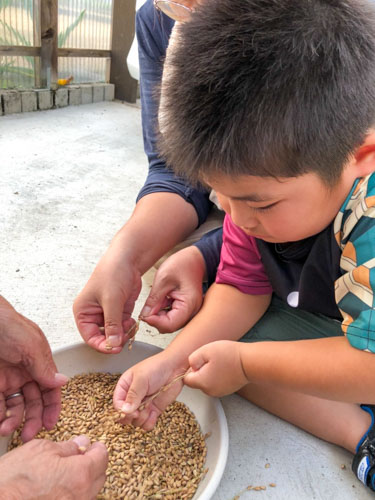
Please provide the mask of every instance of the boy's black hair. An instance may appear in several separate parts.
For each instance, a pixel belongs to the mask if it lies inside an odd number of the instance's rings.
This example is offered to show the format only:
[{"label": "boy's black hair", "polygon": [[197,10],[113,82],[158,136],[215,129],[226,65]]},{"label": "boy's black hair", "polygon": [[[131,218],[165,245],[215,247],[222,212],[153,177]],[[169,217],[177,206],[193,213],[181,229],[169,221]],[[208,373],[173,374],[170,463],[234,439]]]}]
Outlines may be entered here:
[{"label": "boy's black hair", "polygon": [[373,125],[375,108],[375,13],[370,3],[359,0],[203,0],[189,22],[178,26],[177,41],[167,56],[161,92],[161,116],[160,152],[177,174],[195,182],[217,173],[233,176],[242,175],[292,177],[314,171],[330,186],[336,182],[350,156],[362,143],[369,128]]}]

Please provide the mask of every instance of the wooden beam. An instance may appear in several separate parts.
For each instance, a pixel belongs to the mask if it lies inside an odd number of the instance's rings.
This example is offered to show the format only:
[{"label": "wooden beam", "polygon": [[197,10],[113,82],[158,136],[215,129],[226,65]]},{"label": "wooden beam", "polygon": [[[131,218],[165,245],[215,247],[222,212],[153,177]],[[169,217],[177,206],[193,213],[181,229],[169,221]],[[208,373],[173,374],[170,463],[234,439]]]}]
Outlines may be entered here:
[{"label": "wooden beam", "polygon": [[111,58],[111,50],[93,49],[85,49],[65,48],[58,48],[58,57],[80,57]]},{"label": "wooden beam", "polygon": [[[111,50],[93,49],[85,49],[63,48],[58,48],[57,53],[58,57],[88,57],[107,58],[111,57]],[[7,56],[11,55],[14,56],[32,56],[39,57],[41,54],[41,47],[27,46],[6,46],[0,45],[0,55]]]},{"label": "wooden beam", "polygon": [[110,75],[110,82],[115,84],[115,98],[135,103],[137,95],[137,81],[130,76],[126,62],[127,55],[129,51],[134,37],[135,25],[135,0],[113,0],[112,43],[112,57]]},{"label": "wooden beam", "polygon": [[26,46],[8,46],[0,45],[0,55],[5,56],[40,56],[41,51],[40,47]]},{"label": "wooden beam", "polygon": [[58,57],[57,53],[58,39],[58,0],[41,0],[41,7],[40,11],[41,15],[41,49],[40,53],[41,59],[41,86],[45,88],[57,88],[58,68]]}]

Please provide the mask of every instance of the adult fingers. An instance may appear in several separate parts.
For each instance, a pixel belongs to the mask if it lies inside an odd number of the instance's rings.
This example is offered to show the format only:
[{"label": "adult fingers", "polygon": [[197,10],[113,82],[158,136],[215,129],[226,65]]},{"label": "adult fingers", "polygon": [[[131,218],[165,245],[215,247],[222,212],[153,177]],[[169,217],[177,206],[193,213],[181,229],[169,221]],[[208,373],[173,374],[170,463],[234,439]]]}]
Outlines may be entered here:
[{"label": "adult fingers", "polygon": [[94,442],[85,454],[81,459],[88,463],[91,488],[91,492],[92,498],[94,500],[99,492],[102,488],[106,480],[106,471],[108,464],[108,452],[104,444],[100,442]]},{"label": "adult fingers", "polygon": [[108,451],[104,443],[100,442],[94,442],[84,455],[91,460],[91,470],[94,477],[98,477],[102,475],[105,471],[107,467],[108,463]]},{"label": "adult fingers", "polygon": [[122,325],[123,321],[123,311],[126,298],[121,294],[111,294],[104,297],[102,303],[104,318],[104,325],[106,341],[107,345],[113,348],[122,346],[124,342],[124,333]]},{"label": "adult fingers", "polygon": [[42,421],[44,427],[48,430],[52,429],[57,422],[60,414],[61,408],[61,388],[56,388],[54,389],[46,389],[42,390],[43,408],[43,412]]},{"label": "adult fingers", "polygon": [[97,343],[97,337],[105,338],[104,333],[100,328],[103,324],[103,312],[101,306],[95,301],[89,299],[81,292],[74,302],[73,307],[73,313],[77,328],[84,341],[92,347],[96,349],[96,344],[92,342],[94,338]]},{"label": "adult fingers", "polygon": [[4,420],[0,422],[0,436],[8,436],[16,429],[21,425],[23,419],[24,411],[24,399],[22,395],[18,396],[7,401],[6,400],[7,395],[11,394],[6,393],[4,394],[5,400],[5,405],[6,407]]},{"label": "adult fingers", "polygon": [[165,311],[161,310],[156,314],[148,316],[145,320],[150,326],[156,327],[160,333],[171,333],[183,327],[191,317],[193,313],[193,308],[188,305],[185,301],[175,297],[171,303],[171,308]]},{"label": "adult fingers", "polygon": [[86,325],[85,331],[88,336],[84,336],[81,330],[81,335],[87,344],[94,349],[100,352],[107,354],[119,353],[121,351],[121,347],[114,347],[112,351],[107,348],[108,346],[104,331],[104,327],[100,327],[96,324],[92,324],[90,325]]},{"label": "adult fingers", "polygon": [[56,446],[56,453],[61,457],[68,457],[83,454],[91,447],[91,441],[87,436],[83,435],[79,435],[67,441],[57,442],[59,443],[54,443]]},{"label": "adult fingers", "polygon": [[65,375],[58,373],[51,351],[48,341],[40,328],[35,323],[19,314],[21,330],[28,334],[25,341],[19,344],[18,348],[20,352],[21,360],[21,364],[36,382],[46,387],[52,388],[61,386],[67,383],[68,379]]},{"label": "adult fingers", "polygon": [[1,391],[0,394],[0,423],[5,419],[6,411],[6,406],[4,394]]},{"label": "adult fingers", "polygon": [[141,311],[140,315],[143,319],[147,321],[147,318],[156,314],[170,303],[169,297],[171,292],[175,289],[176,285],[175,281],[170,279],[168,276],[160,275],[157,273],[154,279],[154,281],[150,292]]},{"label": "adult fingers", "polygon": [[39,386],[34,381],[23,385],[23,392],[25,403],[25,421],[21,436],[23,442],[30,441],[42,428],[43,402]]}]

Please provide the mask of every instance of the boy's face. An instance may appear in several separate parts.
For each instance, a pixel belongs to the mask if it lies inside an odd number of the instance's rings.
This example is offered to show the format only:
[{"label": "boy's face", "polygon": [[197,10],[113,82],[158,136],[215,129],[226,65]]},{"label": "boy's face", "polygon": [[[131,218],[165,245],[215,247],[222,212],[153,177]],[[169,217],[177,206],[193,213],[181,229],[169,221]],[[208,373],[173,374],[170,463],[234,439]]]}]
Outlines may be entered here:
[{"label": "boy's face", "polygon": [[269,242],[281,243],[301,240],[318,233],[328,226],[335,217],[348,194],[356,177],[355,169],[346,168],[337,184],[332,188],[328,188],[321,179],[315,173],[308,173],[294,178],[280,178],[248,176],[241,176],[233,178],[223,175],[209,177],[205,180],[216,192],[222,207],[229,214],[236,225],[242,228],[245,233]]}]

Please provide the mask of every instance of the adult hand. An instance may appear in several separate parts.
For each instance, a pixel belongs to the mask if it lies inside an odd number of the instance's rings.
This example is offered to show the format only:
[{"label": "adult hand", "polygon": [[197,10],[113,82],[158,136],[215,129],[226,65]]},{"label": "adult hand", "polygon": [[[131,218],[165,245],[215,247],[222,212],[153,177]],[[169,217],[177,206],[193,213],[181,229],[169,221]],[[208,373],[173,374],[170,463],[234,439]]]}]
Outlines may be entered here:
[{"label": "adult hand", "polygon": [[150,325],[155,327],[162,333],[173,332],[184,326],[199,310],[203,302],[202,285],[205,272],[205,263],[203,257],[198,248],[194,246],[190,246],[170,256],[160,267],[155,276],[151,291],[141,312],[141,318]]},{"label": "adult hand", "polygon": [[140,362],[125,372],[120,378],[115,389],[113,398],[114,406],[117,410],[121,411],[127,415],[120,421],[124,424],[130,424],[150,431],[154,426],[159,416],[169,404],[175,400],[182,388],[183,384],[182,380],[177,381],[167,390],[162,392],[141,410],[138,410],[143,400],[145,404],[149,397],[157,393],[161,388],[186,371],[186,364],[181,364],[176,362],[168,355],[166,350]]},{"label": "adult hand", "polygon": [[192,370],[184,378],[184,383],[191,387],[200,389],[208,395],[218,397],[234,393],[249,382],[243,369],[241,358],[241,349],[245,346],[239,342],[222,340],[213,342],[205,345],[193,352],[189,357],[189,363]]},{"label": "adult hand", "polygon": [[[86,343],[100,352],[116,354],[120,352],[123,346],[129,339],[127,333],[135,322],[131,317],[135,303],[141,289],[141,275],[132,262],[122,259],[120,264],[109,252],[100,261],[86,285],[74,302],[73,310],[78,330]],[[109,345],[113,349],[108,349]]]},{"label": "adult hand", "polygon": [[0,497],[4,500],[32,500],[37,499],[60,500],[94,500],[104,484],[106,478],[105,473],[108,461],[108,454],[104,443],[97,442],[91,445],[89,439],[85,436],[79,436],[71,440],[57,443],[46,440],[34,440],[6,454],[0,458]]},{"label": "adult hand", "polygon": [[[43,426],[48,429],[52,428],[58,420],[61,404],[60,387],[68,381],[67,377],[58,373],[51,352],[48,342],[40,328],[34,323],[17,312],[4,298],[0,296],[0,436],[10,435],[21,423],[25,415],[25,421],[22,436],[23,442],[32,439]],[[10,395],[19,392],[23,394],[7,400]]]}]

